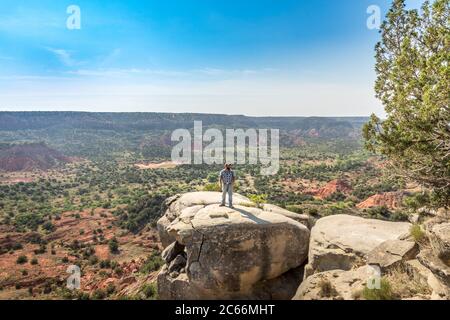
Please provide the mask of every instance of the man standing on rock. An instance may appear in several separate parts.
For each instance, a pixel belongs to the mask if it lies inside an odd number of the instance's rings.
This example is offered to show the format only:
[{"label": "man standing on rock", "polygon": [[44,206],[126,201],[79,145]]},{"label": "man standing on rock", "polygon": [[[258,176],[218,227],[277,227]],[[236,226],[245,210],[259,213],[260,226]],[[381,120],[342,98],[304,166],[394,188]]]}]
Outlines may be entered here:
[{"label": "man standing on rock", "polygon": [[235,180],[235,175],[231,164],[227,163],[224,168],[220,173],[219,178],[219,183],[222,188],[222,200],[221,207],[225,206],[226,195],[228,192],[228,196],[229,204],[230,208],[233,208],[232,201],[233,187]]}]

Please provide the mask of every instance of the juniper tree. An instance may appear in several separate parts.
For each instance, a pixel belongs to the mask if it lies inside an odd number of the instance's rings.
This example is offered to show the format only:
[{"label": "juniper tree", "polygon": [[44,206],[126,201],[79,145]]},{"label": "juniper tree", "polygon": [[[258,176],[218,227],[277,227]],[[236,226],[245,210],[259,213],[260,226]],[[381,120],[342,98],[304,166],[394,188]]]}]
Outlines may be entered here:
[{"label": "juniper tree", "polygon": [[436,0],[432,3],[426,1],[420,11],[405,9],[404,0],[395,0],[381,27],[381,40],[376,46],[376,71],[377,77],[375,86],[376,96],[383,104],[386,114],[386,119],[382,120],[373,114],[369,123],[364,127],[363,134],[366,141],[366,147],[370,150],[387,156],[392,167],[397,174],[411,179],[432,190],[437,205],[450,206],[450,72],[449,66],[450,52],[449,0]]}]

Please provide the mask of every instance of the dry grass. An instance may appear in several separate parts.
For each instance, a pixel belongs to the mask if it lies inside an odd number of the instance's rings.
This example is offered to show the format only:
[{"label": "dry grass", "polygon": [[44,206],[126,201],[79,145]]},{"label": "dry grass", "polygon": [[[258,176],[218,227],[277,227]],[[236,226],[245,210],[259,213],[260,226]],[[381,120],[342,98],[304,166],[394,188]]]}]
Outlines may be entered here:
[{"label": "dry grass", "polygon": [[409,275],[404,267],[398,266],[391,271],[386,277],[390,284],[395,295],[399,298],[410,298],[419,295],[427,295],[431,294],[431,290],[425,285],[416,279],[415,279]]},{"label": "dry grass", "polygon": [[323,298],[330,298],[338,295],[337,291],[335,289],[330,281],[325,279],[322,279],[319,283],[318,285],[320,289],[320,296]]},{"label": "dry grass", "polygon": [[431,294],[431,290],[425,285],[408,274],[404,266],[398,266],[385,275],[381,280],[381,285],[380,289],[370,289],[366,287],[360,292],[355,292],[353,296],[354,299],[358,299],[362,296],[366,300],[397,300],[421,296],[427,296]]}]

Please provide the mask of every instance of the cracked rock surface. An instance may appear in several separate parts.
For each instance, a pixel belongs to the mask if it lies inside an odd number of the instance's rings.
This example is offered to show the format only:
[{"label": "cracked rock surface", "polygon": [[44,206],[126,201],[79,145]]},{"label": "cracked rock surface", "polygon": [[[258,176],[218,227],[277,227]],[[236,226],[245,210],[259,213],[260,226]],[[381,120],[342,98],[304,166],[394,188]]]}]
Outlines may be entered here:
[{"label": "cracked rock surface", "polygon": [[311,237],[309,251],[309,259],[308,264],[305,268],[305,279],[314,273],[337,269],[344,270],[349,270],[355,267],[366,263],[367,255],[374,249],[385,241],[403,239],[409,236],[410,223],[402,222],[392,222],[362,218],[354,216],[344,215],[335,215],[319,219],[311,231]]},{"label": "cracked rock surface", "polygon": [[[304,264],[307,257],[310,232],[306,226],[307,222],[303,217],[274,206],[270,206],[270,211],[257,207],[246,198],[241,196],[235,197],[235,208],[219,207],[220,193],[208,192],[185,194],[170,205],[164,219],[171,222],[164,226],[163,235],[177,242],[179,247],[184,245],[187,258],[185,272],[172,279],[166,266],[158,276],[158,291],[161,299],[248,299],[270,298],[289,299],[295,294],[296,285],[286,285],[300,283],[302,272],[297,269]],[[269,292],[274,288],[280,287],[293,288],[280,295],[279,289],[276,293]]]}]

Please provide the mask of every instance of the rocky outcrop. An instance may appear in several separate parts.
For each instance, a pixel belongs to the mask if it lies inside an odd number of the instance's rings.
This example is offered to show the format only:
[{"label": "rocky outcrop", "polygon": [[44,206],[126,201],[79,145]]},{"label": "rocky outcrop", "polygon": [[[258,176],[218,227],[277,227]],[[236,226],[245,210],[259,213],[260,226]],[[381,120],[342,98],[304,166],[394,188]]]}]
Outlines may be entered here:
[{"label": "rocky outcrop", "polygon": [[431,272],[436,279],[443,287],[447,289],[447,293],[446,297],[450,297],[450,228],[449,217],[446,210],[441,212],[443,213],[438,214],[424,223],[424,228],[429,241],[430,247],[421,248],[420,254],[417,257],[418,261]]},{"label": "rocky outcrop", "polygon": [[349,270],[356,266],[365,264],[367,259],[367,255],[374,249],[385,241],[402,239],[408,237],[411,224],[403,222],[391,222],[369,219],[346,215],[336,215],[319,219],[311,231],[311,235],[309,253],[309,260],[308,264],[305,268],[305,279],[314,273],[337,269],[344,270]]},{"label": "rocky outcrop", "polygon": [[336,193],[341,193],[346,194],[351,193],[352,189],[349,183],[345,180],[341,179],[337,179],[329,182],[323,187],[316,190],[313,190],[309,192],[308,193],[316,197],[321,199],[325,199],[331,196]]},{"label": "rocky outcrop", "polygon": [[264,204],[262,209],[265,211],[280,214],[284,216],[292,219],[301,223],[310,229],[314,223],[314,219],[310,216],[305,214],[298,214],[279,207],[271,204]]},{"label": "rocky outcrop", "polygon": [[375,265],[379,266],[382,272],[384,273],[397,267],[402,263],[409,260],[414,259],[419,251],[418,246],[415,242],[410,241],[394,240],[389,240],[382,243],[378,246],[368,253],[367,260],[368,265]]},{"label": "rocky outcrop", "polygon": [[[212,192],[201,192],[183,195],[170,204],[159,228],[162,238],[175,240],[176,243],[167,248],[164,255],[167,264],[158,276],[158,290],[160,299],[274,299],[289,299],[293,296],[302,276],[301,267],[307,256],[310,232],[304,224],[300,223],[304,219],[277,207],[257,208],[251,201],[244,197],[235,195],[235,208],[219,207],[220,194]],[[177,258],[177,267],[171,270],[171,266]],[[183,254],[186,258],[185,265],[181,264]],[[178,249],[184,247],[183,253]],[[172,262],[168,257],[173,258]]]},{"label": "rocky outcrop", "polygon": [[404,196],[404,192],[390,192],[386,193],[374,195],[370,197],[356,206],[359,209],[366,209],[376,207],[386,207],[389,209],[397,209],[403,206],[403,202]]},{"label": "rocky outcrop", "polygon": [[432,250],[422,249],[417,257],[421,264],[428,268],[443,285],[450,288],[450,267],[446,264],[434,254]]},{"label": "rocky outcrop", "polygon": [[0,150],[0,170],[11,171],[9,172],[22,171],[43,170],[50,169],[60,164],[68,163],[75,160],[65,156],[58,151],[52,149],[43,143],[29,143],[27,144],[18,144],[2,150]]},{"label": "rocky outcrop", "polygon": [[333,270],[315,274],[307,278],[300,286],[293,300],[354,300],[368,282],[368,280],[376,274],[374,269],[369,266],[364,266],[350,271],[338,270]]},{"label": "rocky outcrop", "polygon": [[438,258],[442,260],[445,264],[450,266],[450,222],[434,224],[427,229],[427,234],[434,253]]},{"label": "rocky outcrop", "polygon": [[[186,216],[190,212],[194,213],[205,206],[219,203],[222,194],[215,192],[194,192],[192,193],[188,193],[181,195],[177,195],[166,200],[167,209],[164,215],[157,221],[157,227],[161,242],[164,248],[174,242],[175,238],[167,232],[167,228],[181,213],[184,209],[184,213]],[[235,205],[256,206],[249,199],[238,194],[234,194],[233,201]]]},{"label": "rocky outcrop", "polygon": [[430,270],[426,267],[417,259],[413,259],[405,262],[405,269],[408,274],[416,281],[429,288],[431,292],[430,297],[431,300],[446,300],[450,295],[450,288],[441,283]]}]

